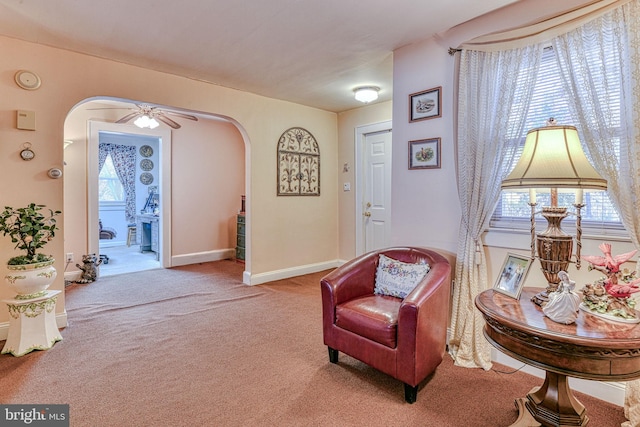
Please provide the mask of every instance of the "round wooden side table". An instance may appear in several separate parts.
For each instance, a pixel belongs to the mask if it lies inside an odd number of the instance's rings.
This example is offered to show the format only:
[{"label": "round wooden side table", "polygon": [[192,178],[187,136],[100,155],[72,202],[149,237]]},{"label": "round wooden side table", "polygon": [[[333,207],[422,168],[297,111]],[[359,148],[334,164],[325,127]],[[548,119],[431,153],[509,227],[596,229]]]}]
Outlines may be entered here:
[{"label": "round wooden side table", "polygon": [[532,302],[531,298],[543,289],[540,288],[524,288],[518,300],[489,289],[476,296],[475,304],[486,320],[484,335],[491,344],[506,354],[518,360],[546,371],[544,385],[532,389],[526,396],[515,401],[521,415],[513,426],[585,426],[588,422],[585,407],[574,397],[566,376],[601,381],[609,380],[618,381],[640,378],[640,324],[631,324],[608,321],[581,311],[575,323],[568,325],[557,323],[545,316],[540,307]]}]

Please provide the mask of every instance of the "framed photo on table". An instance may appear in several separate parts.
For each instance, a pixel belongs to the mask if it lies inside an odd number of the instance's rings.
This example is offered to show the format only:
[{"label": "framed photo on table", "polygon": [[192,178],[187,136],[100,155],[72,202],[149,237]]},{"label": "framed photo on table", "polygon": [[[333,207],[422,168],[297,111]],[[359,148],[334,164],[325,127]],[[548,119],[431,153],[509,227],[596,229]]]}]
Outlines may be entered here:
[{"label": "framed photo on table", "polygon": [[519,299],[531,263],[531,259],[527,256],[523,256],[511,253],[508,253],[506,257],[495,284],[493,288],[496,291],[516,299]]},{"label": "framed photo on table", "polygon": [[441,117],[442,87],[437,87],[409,95],[409,122],[413,122],[423,120]]},{"label": "framed photo on table", "polygon": [[409,169],[432,169],[441,167],[441,163],[440,144],[441,138],[432,138],[428,139],[409,141],[408,153],[409,157]]}]

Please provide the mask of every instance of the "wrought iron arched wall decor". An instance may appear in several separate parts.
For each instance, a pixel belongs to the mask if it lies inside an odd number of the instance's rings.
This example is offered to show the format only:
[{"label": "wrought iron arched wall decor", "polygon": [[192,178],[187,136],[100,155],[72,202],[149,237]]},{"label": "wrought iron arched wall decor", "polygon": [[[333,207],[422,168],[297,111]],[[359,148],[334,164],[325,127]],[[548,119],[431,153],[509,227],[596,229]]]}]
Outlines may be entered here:
[{"label": "wrought iron arched wall decor", "polygon": [[320,154],[317,142],[311,133],[302,128],[294,127],[285,131],[278,140],[278,162],[277,195],[291,195],[320,196]]}]

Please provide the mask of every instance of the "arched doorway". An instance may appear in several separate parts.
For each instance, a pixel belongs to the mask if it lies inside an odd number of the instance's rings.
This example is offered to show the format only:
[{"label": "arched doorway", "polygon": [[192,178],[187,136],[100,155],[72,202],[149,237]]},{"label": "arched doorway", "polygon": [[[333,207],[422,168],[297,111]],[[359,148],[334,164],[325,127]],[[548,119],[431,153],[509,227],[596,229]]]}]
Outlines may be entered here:
[{"label": "arched doorway", "polygon": [[[65,123],[65,167],[65,253],[73,253],[77,263],[81,254],[96,252],[99,248],[97,235],[99,230],[98,215],[92,201],[91,186],[96,187],[98,169],[92,162],[96,156],[98,140],[92,141],[92,133],[98,135],[101,130],[115,135],[131,133],[159,136],[160,140],[159,176],[152,177],[159,182],[160,200],[163,221],[161,227],[162,235],[159,261],[163,267],[168,267],[233,257],[235,253],[236,233],[236,215],[240,207],[242,194],[250,198],[247,190],[248,151],[246,137],[240,126],[231,120],[204,113],[197,113],[198,121],[174,119],[182,124],[179,129],[171,129],[162,124],[152,131],[143,131],[130,124],[114,124],[137,102],[110,98],[91,98],[77,105],[69,114]],[[247,251],[247,267],[251,259]]]}]

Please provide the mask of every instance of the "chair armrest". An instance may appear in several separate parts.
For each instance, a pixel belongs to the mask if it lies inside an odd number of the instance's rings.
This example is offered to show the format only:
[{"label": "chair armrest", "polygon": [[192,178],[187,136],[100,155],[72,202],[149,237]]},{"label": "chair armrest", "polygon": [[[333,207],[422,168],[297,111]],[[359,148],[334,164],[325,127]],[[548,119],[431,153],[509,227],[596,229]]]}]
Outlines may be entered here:
[{"label": "chair armrest", "polygon": [[336,305],[360,296],[373,294],[375,282],[375,276],[378,259],[378,255],[373,253],[369,253],[354,259],[346,263],[333,271],[321,279],[321,285],[324,293],[325,289],[331,296],[331,302]]},{"label": "chair armrest", "polygon": [[397,375],[403,375],[403,381],[410,383],[419,380],[434,370],[442,360],[446,347],[447,329],[448,325],[451,288],[451,267],[447,260],[443,258],[431,266],[431,270],[412,292],[403,300],[398,317],[398,371],[405,366],[416,366],[415,370],[408,370]]},{"label": "chair armrest", "polygon": [[323,324],[323,333],[325,344],[331,346],[335,346],[334,337],[334,326],[336,309],[337,305],[344,302],[360,296],[373,294],[375,278],[375,274],[378,256],[373,254],[366,254],[344,264],[321,279],[322,308]]}]

